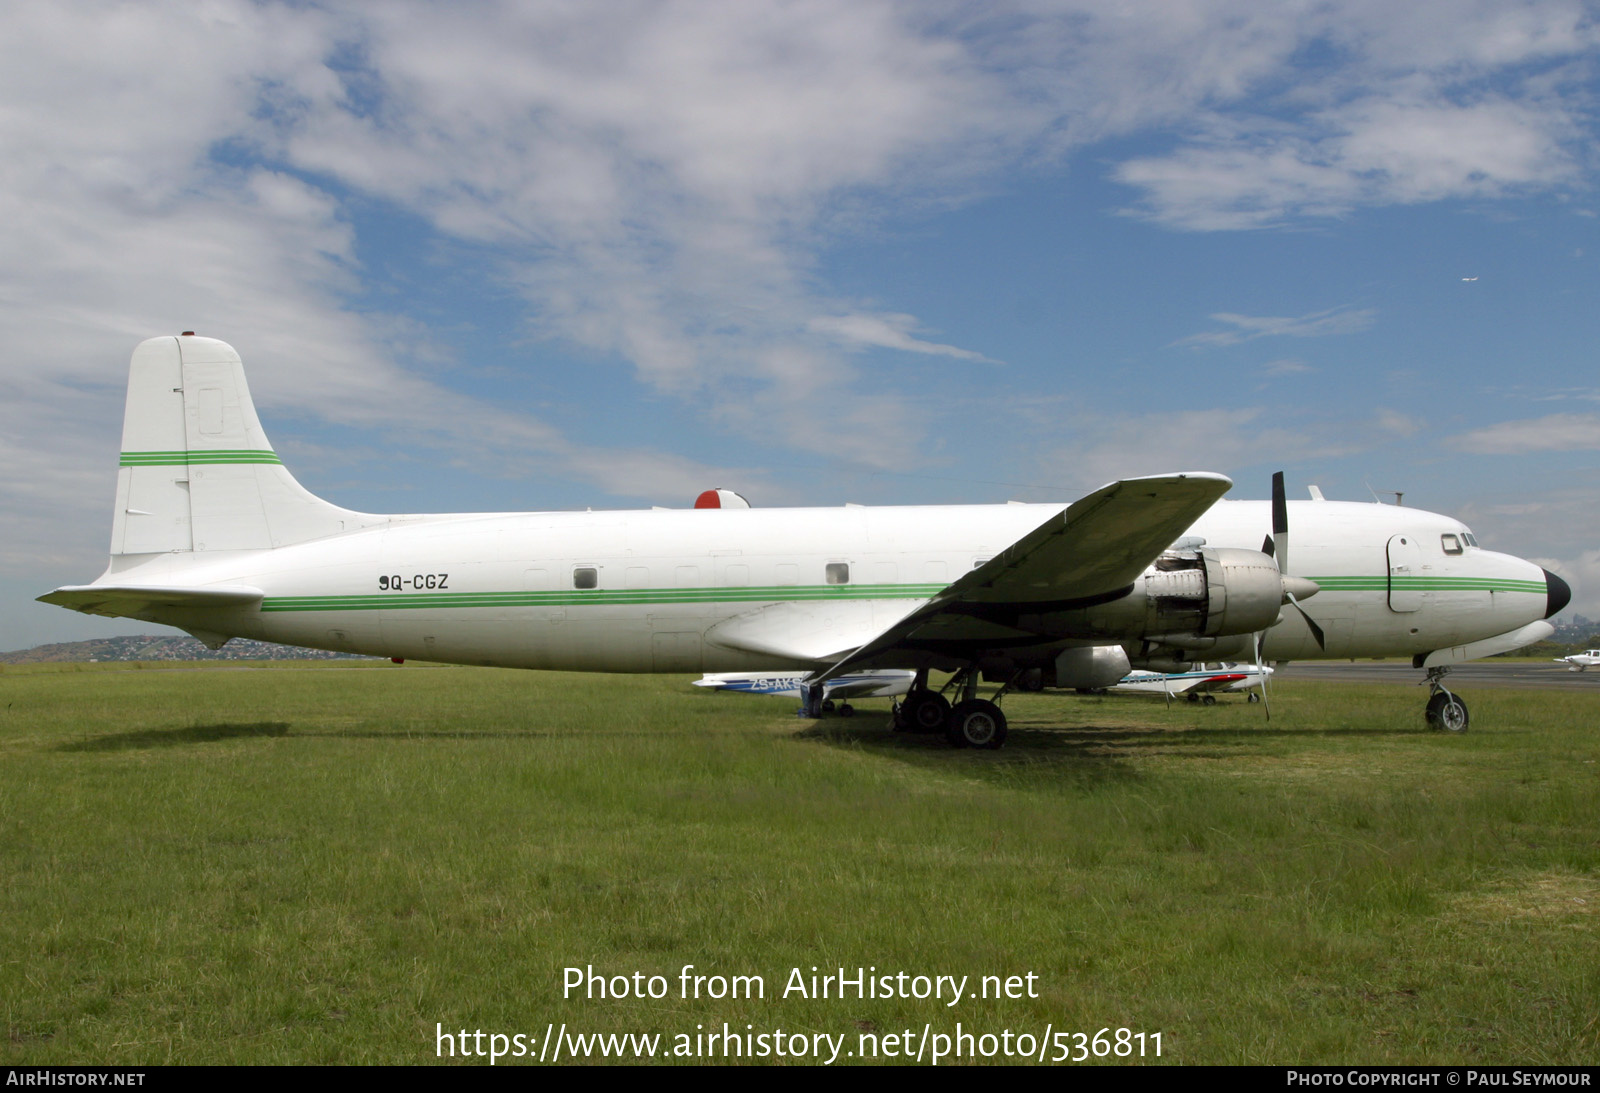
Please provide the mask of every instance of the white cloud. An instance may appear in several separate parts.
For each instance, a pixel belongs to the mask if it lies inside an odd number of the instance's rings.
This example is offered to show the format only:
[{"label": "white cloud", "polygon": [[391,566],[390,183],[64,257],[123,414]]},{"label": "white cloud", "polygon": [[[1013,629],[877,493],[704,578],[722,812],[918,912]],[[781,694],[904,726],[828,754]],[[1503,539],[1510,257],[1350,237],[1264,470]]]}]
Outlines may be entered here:
[{"label": "white cloud", "polygon": [[1040,459],[1043,470],[1070,468],[1073,478],[1087,487],[1130,476],[1192,470],[1233,473],[1236,468],[1256,467],[1268,461],[1283,465],[1332,459],[1373,450],[1408,432],[1408,419],[1387,410],[1377,410],[1369,419],[1313,421],[1279,410],[1259,406],[1127,415],[1097,415],[1076,420],[1072,440],[1050,450]]},{"label": "white cloud", "polygon": [[912,333],[917,327],[915,317],[903,314],[852,314],[835,316],[820,316],[811,320],[808,326],[810,330],[824,335],[850,348],[876,347],[990,363],[983,355],[956,347],[915,338]]},{"label": "white cloud", "polygon": [[[1295,318],[1249,316],[1230,313],[1214,313],[1211,318],[1235,329],[1198,333],[1179,340],[1174,345],[1228,346],[1268,336],[1319,337],[1358,333],[1371,327],[1376,315],[1375,309],[1332,309]],[[1279,362],[1275,365],[1301,365],[1288,370],[1304,371],[1309,369],[1299,362]]]},{"label": "white cloud", "polygon": [[1592,91],[1592,55],[1600,30],[1584,5],[1558,0],[1515,5],[1419,3],[1397,6],[1361,0],[1298,11],[1296,43],[1319,43],[1339,62],[1307,68],[1285,87],[1262,78],[1253,85],[1267,94],[1241,110],[1229,99],[1213,98],[1189,119],[1189,135],[1167,154],[1136,156],[1117,166],[1115,176],[1142,193],[1133,212],[1173,227],[1201,231],[1268,227],[1308,217],[1344,216],[1359,206],[1419,203],[1447,198],[1497,198],[1513,192],[1559,187],[1575,181],[1584,166]]},{"label": "white cloud", "polygon": [[1453,448],[1478,454],[1523,454],[1535,452],[1600,450],[1600,415],[1590,414],[1559,413],[1538,418],[1503,422],[1452,437],[1447,443]]}]

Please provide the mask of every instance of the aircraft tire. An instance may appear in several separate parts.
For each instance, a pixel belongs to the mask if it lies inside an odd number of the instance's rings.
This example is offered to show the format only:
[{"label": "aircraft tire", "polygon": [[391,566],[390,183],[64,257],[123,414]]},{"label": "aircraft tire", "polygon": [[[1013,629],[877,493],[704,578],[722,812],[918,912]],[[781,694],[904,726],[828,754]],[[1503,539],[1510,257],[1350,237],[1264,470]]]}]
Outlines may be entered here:
[{"label": "aircraft tire", "polygon": [[1261,700],[1260,694],[1256,692],[1252,691],[1247,693],[1247,702],[1252,703],[1259,703]]},{"label": "aircraft tire", "polygon": [[1210,694],[1204,694],[1200,700],[1203,705],[1212,706],[1216,704],[1216,698]]},{"label": "aircraft tire", "polygon": [[1470,717],[1467,705],[1456,695],[1441,691],[1430,698],[1426,708],[1425,716],[1430,729],[1460,733],[1468,731]]},{"label": "aircraft tire", "polygon": [[977,699],[960,703],[951,710],[946,725],[946,733],[949,743],[956,748],[967,747],[989,749],[998,749],[1003,745],[1007,734],[1007,723],[1004,715],[998,706],[986,700]]},{"label": "aircraft tire", "polygon": [[842,717],[848,718],[853,716],[855,712],[854,707],[847,703],[841,703],[838,707],[837,712]]},{"label": "aircraft tire", "polygon": [[901,706],[908,732],[927,734],[938,732],[944,729],[950,710],[949,702],[940,694],[926,690],[909,693]]}]

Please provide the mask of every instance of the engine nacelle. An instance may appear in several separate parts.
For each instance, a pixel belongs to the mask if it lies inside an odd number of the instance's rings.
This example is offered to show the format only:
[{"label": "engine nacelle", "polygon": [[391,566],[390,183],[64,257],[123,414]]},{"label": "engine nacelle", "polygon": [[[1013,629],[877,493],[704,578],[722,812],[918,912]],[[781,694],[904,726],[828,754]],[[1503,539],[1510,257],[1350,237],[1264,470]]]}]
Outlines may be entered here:
[{"label": "engine nacelle", "polygon": [[1134,637],[1156,644],[1201,650],[1219,645],[1217,639],[1259,633],[1278,622],[1286,585],[1273,559],[1264,553],[1234,548],[1203,548],[1167,551],[1137,579],[1125,595],[1088,607],[1019,617],[1016,625],[1043,634],[1090,638],[1103,637],[1120,643]]},{"label": "engine nacelle", "polygon": [[[1205,611],[1195,627],[1179,627],[1182,632],[1200,637],[1226,637],[1231,634],[1257,634],[1278,622],[1278,612],[1283,608],[1283,579],[1276,562],[1260,551],[1241,551],[1235,547],[1202,547],[1197,553],[1205,573]],[[1163,607],[1162,600],[1157,599],[1157,610]]]},{"label": "engine nacelle", "polygon": [[1114,686],[1130,673],[1131,667],[1127,653],[1119,644],[1070,648],[1062,651],[1050,666],[1044,668],[1043,685],[1051,687],[1100,690]]}]

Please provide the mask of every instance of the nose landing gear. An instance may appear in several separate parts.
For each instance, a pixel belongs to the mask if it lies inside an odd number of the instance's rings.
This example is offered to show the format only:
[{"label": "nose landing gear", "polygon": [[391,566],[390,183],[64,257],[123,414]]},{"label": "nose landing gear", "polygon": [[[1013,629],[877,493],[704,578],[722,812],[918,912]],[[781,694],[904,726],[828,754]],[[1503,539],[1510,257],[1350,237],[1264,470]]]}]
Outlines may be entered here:
[{"label": "nose landing gear", "polygon": [[1425,709],[1425,718],[1430,729],[1459,733],[1468,731],[1470,717],[1466,703],[1447,689],[1442,682],[1445,675],[1450,671],[1449,667],[1435,667],[1428,670],[1425,682],[1430,688],[1430,696]]}]

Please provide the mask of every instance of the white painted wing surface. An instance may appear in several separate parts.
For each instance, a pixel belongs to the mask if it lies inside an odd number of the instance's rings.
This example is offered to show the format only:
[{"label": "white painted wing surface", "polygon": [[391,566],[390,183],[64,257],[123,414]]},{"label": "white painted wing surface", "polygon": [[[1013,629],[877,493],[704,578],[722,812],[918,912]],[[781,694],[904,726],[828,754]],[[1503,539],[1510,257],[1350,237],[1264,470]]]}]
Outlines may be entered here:
[{"label": "white painted wing surface", "polygon": [[[965,616],[964,607],[1011,605],[1037,610],[1060,608],[1103,597],[1113,598],[1129,588],[1145,569],[1233,485],[1225,476],[1208,473],[1189,473],[1124,480],[1102,487],[1052,517],[980,567],[963,576],[934,597],[814,678],[823,681],[869,661],[873,656],[911,641],[920,631],[952,616]],[[973,644],[982,645],[981,632],[973,631]]]}]

